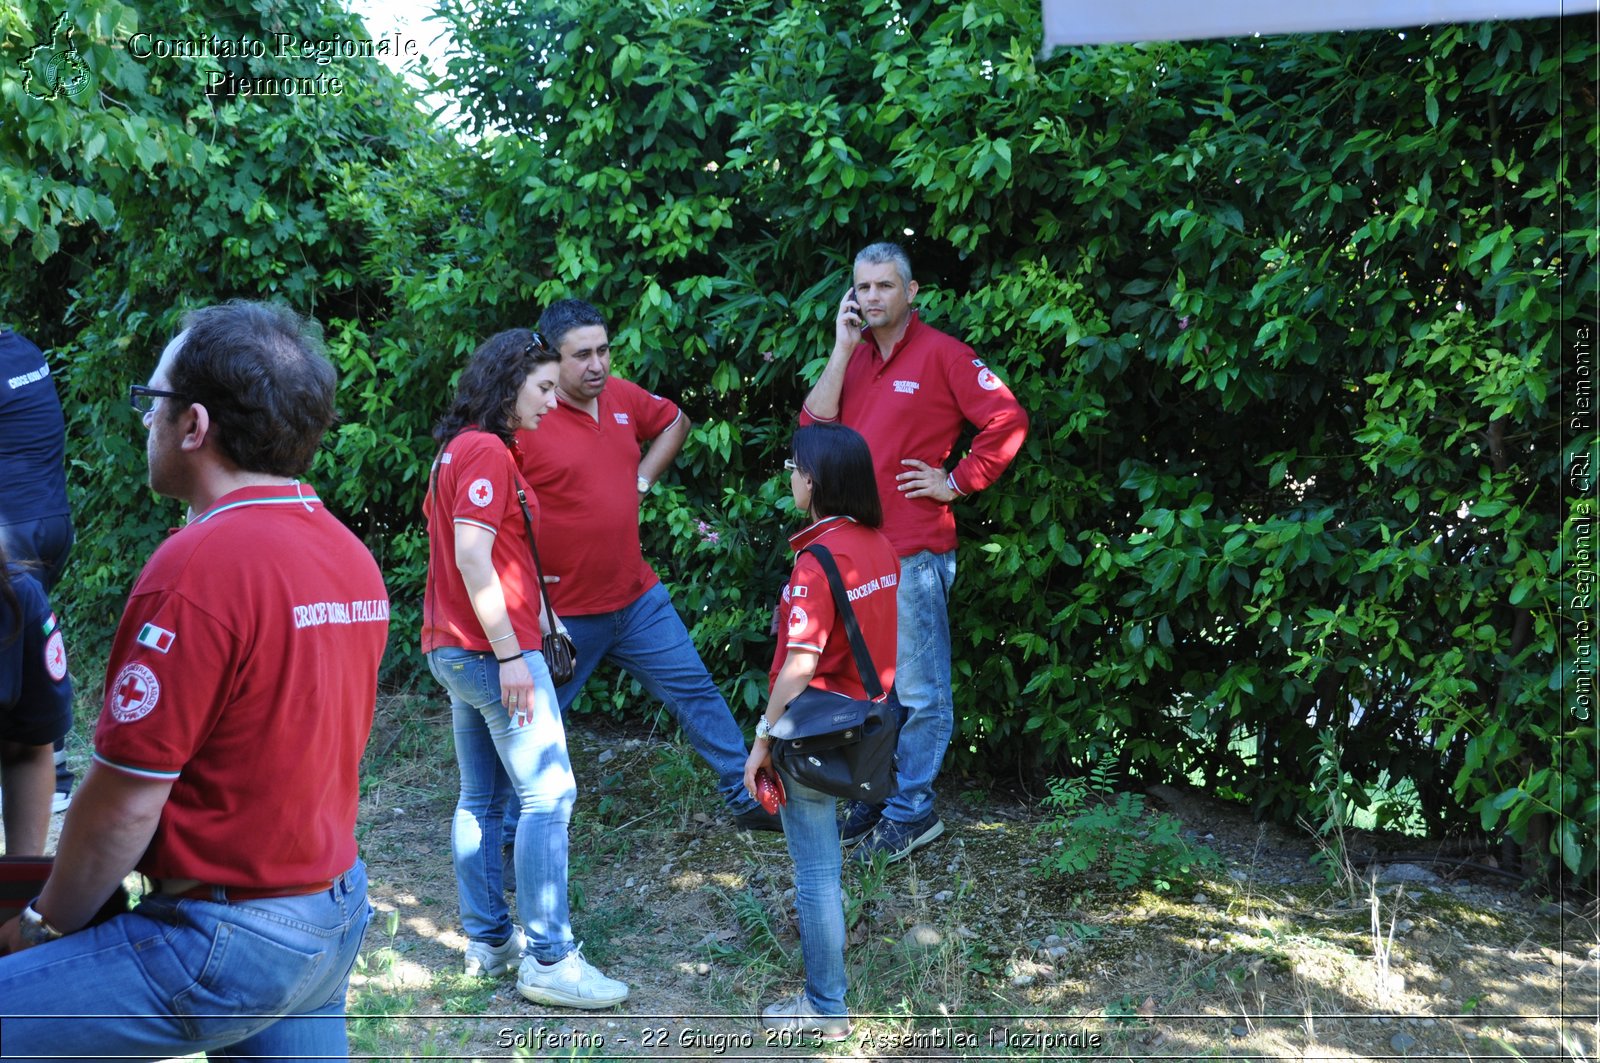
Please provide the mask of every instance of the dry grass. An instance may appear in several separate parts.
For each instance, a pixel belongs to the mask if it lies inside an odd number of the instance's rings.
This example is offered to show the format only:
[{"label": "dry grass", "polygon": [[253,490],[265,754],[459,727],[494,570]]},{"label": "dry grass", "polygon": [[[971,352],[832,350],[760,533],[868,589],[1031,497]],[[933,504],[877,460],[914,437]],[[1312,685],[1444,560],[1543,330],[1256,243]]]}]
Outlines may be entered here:
[{"label": "dry grass", "polygon": [[[1178,813],[1215,839],[1233,874],[1177,895],[1117,894],[1102,882],[1040,877],[1034,811],[1012,803],[945,801],[949,837],[900,865],[850,876],[852,1006],[857,1032],[828,1058],[1173,1058],[1370,1059],[1395,1057],[1595,1058],[1596,932],[1593,920],[1541,918],[1527,899],[1468,883],[1409,890],[1402,899],[1380,886],[1376,910],[1305,874],[1310,841],[1266,832],[1232,809],[1202,800]],[[760,1005],[801,987],[798,938],[785,898],[793,879],[781,838],[729,830],[701,764],[687,748],[655,734],[594,733],[576,720],[570,738],[581,794],[573,829],[574,925],[588,956],[634,989],[627,1005],[611,1013],[539,1012],[501,983],[459,976],[465,941],[457,926],[447,830],[455,783],[446,715],[418,697],[387,704],[375,736],[360,829],[379,914],[351,995],[356,1050],[380,1058],[755,1059],[820,1053],[766,1044],[753,1022]],[[1377,978],[1373,918],[1379,918],[1389,978]],[[1044,943],[1052,934],[1064,941],[1053,956]]]}]

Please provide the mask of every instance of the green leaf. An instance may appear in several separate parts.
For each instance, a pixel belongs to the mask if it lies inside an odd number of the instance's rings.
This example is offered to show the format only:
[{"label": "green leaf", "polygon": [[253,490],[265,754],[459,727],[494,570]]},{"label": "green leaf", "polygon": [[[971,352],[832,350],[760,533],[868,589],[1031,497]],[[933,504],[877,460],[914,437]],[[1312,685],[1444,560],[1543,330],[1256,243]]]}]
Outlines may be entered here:
[{"label": "green leaf", "polygon": [[1570,874],[1576,876],[1582,874],[1583,855],[1576,824],[1570,820],[1563,820],[1556,826],[1556,836],[1554,848],[1558,845],[1560,858]]},{"label": "green leaf", "polygon": [[1514,246],[1509,242],[1501,242],[1495,249],[1491,258],[1490,267],[1492,273],[1499,273],[1507,266],[1514,251]]},{"label": "green leaf", "polygon": [[1518,787],[1498,793],[1491,801],[1489,805],[1497,811],[1503,811],[1510,807],[1519,800],[1526,797],[1525,793]]}]

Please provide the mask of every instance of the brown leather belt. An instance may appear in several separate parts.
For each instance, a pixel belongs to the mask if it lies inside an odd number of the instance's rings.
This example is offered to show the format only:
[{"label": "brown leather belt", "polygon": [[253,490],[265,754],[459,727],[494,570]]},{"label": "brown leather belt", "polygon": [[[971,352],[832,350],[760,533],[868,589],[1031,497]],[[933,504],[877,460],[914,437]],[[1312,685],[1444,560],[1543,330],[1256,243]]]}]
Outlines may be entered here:
[{"label": "brown leather belt", "polygon": [[163,895],[207,901],[228,902],[314,894],[331,889],[334,884],[333,880],[295,886],[261,887],[247,887],[211,885],[192,879],[167,879],[154,881],[154,892]]}]

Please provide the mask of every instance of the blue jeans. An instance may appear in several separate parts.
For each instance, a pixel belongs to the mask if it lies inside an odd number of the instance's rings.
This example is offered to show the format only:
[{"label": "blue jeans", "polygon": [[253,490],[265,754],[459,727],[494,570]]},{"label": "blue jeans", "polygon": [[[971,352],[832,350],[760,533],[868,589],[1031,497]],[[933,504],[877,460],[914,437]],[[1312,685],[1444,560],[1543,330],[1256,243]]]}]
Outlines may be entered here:
[{"label": "blue jeans", "polygon": [[8,1058],[103,1059],[111,1051],[120,1059],[160,1060],[205,1051],[213,1061],[253,1058],[347,1057],[345,1010],[347,985],[370,915],[365,867],[360,860],[328,890],[311,895],[232,902],[149,895],[133,911],[96,926],[0,959],[0,1008],[6,1015],[61,1017],[3,1019],[3,1046]]},{"label": "blue jeans", "polygon": [[781,776],[788,802],[780,811],[786,843],[795,867],[796,906],[805,972],[805,993],[819,1015],[847,1015],[844,999],[847,985],[844,956],[846,933],[841,887],[842,853],[836,815],[836,798],[802,785],[785,774]]},{"label": "blue jeans", "polygon": [[[743,786],[744,765],[748,752],[743,735],[726,702],[712,680],[663,584],[658,583],[625,608],[602,614],[560,616],[576,646],[574,678],[556,689],[560,707],[565,712],[603,659],[609,659],[636,679],[650,695],[663,703],[693,747],[718,776],[718,790],[728,808],[736,815],[759,807]],[[503,842],[512,843],[509,822]]]},{"label": "blue jeans", "polygon": [[462,923],[470,940],[502,944],[515,929],[502,892],[502,864],[498,846],[493,844],[512,798],[520,799],[521,812],[516,823],[516,881],[519,911],[529,939],[529,952],[546,964],[564,957],[573,947],[568,898],[568,829],[576,794],[561,718],[546,664],[538,652],[523,653],[536,687],[529,723],[515,726],[500,698],[499,669],[491,654],[441,647],[428,654],[429,668],[451,697],[454,739],[460,776],[460,792],[452,823],[452,846]]},{"label": "blue jeans", "polygon": [[909,824],[931,813],[933,806],[933,787],[953,732],[953,699],[951,687],[951,641],[947,598],[957,570],[954,550],[939,554],[924,551],[900,559],[900,575],[897,591],[898,634],[895,691],[907,714],[897,744],[898,793],[884,804],[884,818]]},{"label": "blue jeans", "polygon": [[57,583],[75,542],[75,531],[69,515],[60,515],[51,517],[0,525],[0,541],[13,561],[37,561],[41,567],[33,572],[49,595]]}]

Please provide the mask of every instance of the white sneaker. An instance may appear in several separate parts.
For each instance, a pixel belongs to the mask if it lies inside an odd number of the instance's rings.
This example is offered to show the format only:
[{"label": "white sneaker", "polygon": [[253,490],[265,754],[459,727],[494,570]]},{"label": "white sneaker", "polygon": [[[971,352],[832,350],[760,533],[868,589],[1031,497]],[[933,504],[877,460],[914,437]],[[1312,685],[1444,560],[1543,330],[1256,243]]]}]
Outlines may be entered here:
[{"label": "white sneaker", "polygon": [[52,814],[57,814],[65,812],[70,805],[72,794],[57,791],[53,793],[52,804]]},{"label": "white sneaker", "polygon": [[769,1031],[799,1035],[803,1037],[814,1037],[824,1041],[838,1041],[847,1038],[852,1030],[848,1015],[821,1015],[802,992],[796,997],[770,1005],[762,1011],[762,1027]]},{"label": "white sneaker", "polygon": [[630,988],[622,982],[607,977],[581,956],[581,943],[555,964],[547,965],[530,956],[522,966],[517,981],[517,990],[525,999],[537,1003],[585,1009],[599,1009],[613,1006],[627,1000]]},{"label": "white sneaker", "polygon": [[517,970],[522,962],[522,954],[526,944],[524,933],[520,926],[514,928],[512,935],[498,947],[484,942],[470,941],[467,949],[465,967],[465,974],[470,977],[481,976],[494,977]]}]

